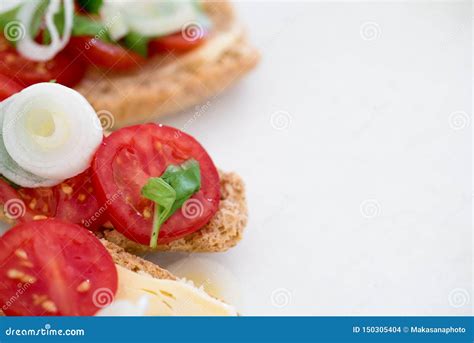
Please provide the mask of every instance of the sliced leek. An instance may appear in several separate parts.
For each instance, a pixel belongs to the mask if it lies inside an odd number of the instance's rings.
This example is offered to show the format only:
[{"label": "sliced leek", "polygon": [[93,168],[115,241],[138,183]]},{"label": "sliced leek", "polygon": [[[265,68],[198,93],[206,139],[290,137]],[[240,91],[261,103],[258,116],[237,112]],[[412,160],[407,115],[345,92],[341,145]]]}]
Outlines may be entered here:
[{"label": "sliced leek", "polygon": [[55,83],[41,83],[28,87],[8,100],[3,119],[2,132],[4,144],[9,156],[24,170],[41,178],[51,180],[63,180],[75,176],[89,167],[92,157],[102,140],[103,134],[100,122],[94,110],[84,97],[74,90]]},{"label": "sliced leek", "polygon": [[[51,43],[48,45],[43,45],[36,42],[29,31],[25,28],[24,36],[17,44],[17,49],[23,56],[35,61],[47,61],[51,59],[65,47],[70,40],[73,23],[74,11],[74,0],[50,0],[49,4],[46,10],[45,17],[45,21],[46,27],[51,37]],[[18,14],[18,20],[27,28],[31,27],[36,11],[41,4],[41,1],[26,1],[21,7]],[[61,37],[54,22],[54,17],[61,9],[61,3],[64,3],[64,29]]]},{"label": "sliced leek", "polygon": [[111,36],[115,39],[123,38],[128,32],[134,32],[147,37],[156,37],[178,32],[182,30],[184,25],[191,24],[196,24],[203,21],[203,14],[196,0],[167,1],[159,0],[136,0],[132,2],[124,0],[105,0],[100,12],[102,18],[105,24],[111,27]]},{"label": "sliced leek", "polygon": [[[0,129],[0,174],[4,176],[15,184],[25,187],[35,188],[38,187],[47,187],[59,184],[62,180],[52,180],[39,177],[21,168],[10,156],[7,151],[3,141],[3,135]],[[10,99],[0,104],[0,127],[3,126],[4,116]]]}]

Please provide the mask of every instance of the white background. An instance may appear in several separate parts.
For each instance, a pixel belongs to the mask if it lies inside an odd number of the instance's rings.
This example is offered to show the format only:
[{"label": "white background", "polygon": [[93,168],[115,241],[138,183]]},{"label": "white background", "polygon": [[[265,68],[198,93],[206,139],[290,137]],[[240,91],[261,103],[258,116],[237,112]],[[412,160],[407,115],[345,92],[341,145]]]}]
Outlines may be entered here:
[{"label": "white background", "polygon": [[[224,254],[205,255],[192,265],[219,287],[224,297],[235,303],[244,315],[465,315],[471,313],[472,282],[471,185],[471,6],[469,2],[422,3],[250,2],[236,4],[253,42],[260,48],[263,58],[258,68],[237,86],[216,99],[211,99],[209,108],[186,129],[203,143],[221,169],[237,172],[246,180],[250,217],[244,240],[235,248]],[[182,128],[194,113],[190,111],[163,121]],[[160,255],[151,258],[165,265],[184,255]],[[218,267],[220,272],[208,272]]]}]

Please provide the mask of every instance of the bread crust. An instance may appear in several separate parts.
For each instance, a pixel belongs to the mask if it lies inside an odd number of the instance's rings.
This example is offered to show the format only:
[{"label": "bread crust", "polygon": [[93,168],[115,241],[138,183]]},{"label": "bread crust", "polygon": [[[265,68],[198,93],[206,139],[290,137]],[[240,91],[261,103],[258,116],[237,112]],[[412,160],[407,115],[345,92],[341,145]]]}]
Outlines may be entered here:
[{"label": "bread crust", "polygon": [[130,254],[120,247],[111,242],[101,238],[101,242],[105,247],[111,255],[115,264],[130,270],[134,272],[141,273],[145,273],[150,275],[155,278],[161,279],[178,280],[175,276],[168,271],[151,262],[144,259],[135,255]]},{"label": "bread crust", "polygon": [[171,242],[167,244],[158,245],[157,249],[153,249],[148,246],[139,244],[130,240],[120,233],[112,229],[108,229],[103,232],[103,236],[109,241],[132,253],[142,253],[154,251],[193,252],[224,252],[234,246],[242,239],[243,233],[247,223],[248,217],[244,184],[242,180],[237,174],[220,172],[220,183],[222,196],[218,211],[207,225],[198,231],[183,238]]},{"label": "bread crust", "polygon": [[161,116],[181,111],[205,101],[223,91],[253,68],[258,62],[260,56],[258,52],[248,41],[244,31],[236,19],[232,6],[226,1],[204,1],[203,5],[214,25],[213,32],[205,44],[184,55],[178,56],[171,54],[150,59],[146,64],[135,71],[126,73],[116,73],[90,68],[84,80],[75,88],[84,95],[98,112],[107,111],[109,120],[114,128],[155,120]]}]

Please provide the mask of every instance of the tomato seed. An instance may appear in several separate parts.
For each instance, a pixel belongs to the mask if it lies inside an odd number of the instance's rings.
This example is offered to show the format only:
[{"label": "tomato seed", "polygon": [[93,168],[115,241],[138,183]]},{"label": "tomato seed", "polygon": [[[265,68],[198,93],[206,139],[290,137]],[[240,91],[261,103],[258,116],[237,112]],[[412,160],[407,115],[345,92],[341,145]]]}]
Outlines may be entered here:
[{"label": "tomato seed", "polygon": [[25,283],[29,283],[32,284],[36,282],[37,280],[37,278],[33,276],[27,275],[26,274],[21,278],[21,282]]},{"label": "tomato seed", "polygon": [[54,302],[50,300],[46,300],[41,304],[42,308],[48,312],[52,313],[56,313],[57,312],[57,308],[55,303]]},{"label": "tomato seed", "polygon": [[7,277],[11,279],[22,279],[25,275],[24,273],[18,270],[14,269],[11,269],[7,271]]},{"label": "tomato seed", "polygon": [[48,217],[44,215],[35,215],[33,218],[33,220],[40,220],[47,219]]},{"label": "tomato seed", "polygon": [[144,209],[143,214],[144,218],[151,218],[152,213],[150,207],[149,209],[148,207]]},{"label": "tomato seed", "polygon": [[77,291],[80,293],[82,293],[87,292],[90,288],[90,282],[89,280],[85,280],[77,287]]},{"label": "tomato seed", "polygon": [[32,199],[32,200],[29,205],[29,208],[33,210],[35,209],[37,202],[37,200],[36,199]]},{"label": "tomato seed", "polygon": [[61,190],[66,194],[68,194],[66,195],[72,194],[73,190],[70,186],[66,184],[62,184],[61,186]]},{"label": "tomato seed", "polygon": [[41,295],[33,294],[33,304],[36,305],[36,306],[41,304],[48,299],[47,295]]},{"label": "tomato seed", "polygon": [[25,250],[21,249],[18,249],[15,251],[15,255],[20,258],[26,260],[28,259],[28,256]]}]

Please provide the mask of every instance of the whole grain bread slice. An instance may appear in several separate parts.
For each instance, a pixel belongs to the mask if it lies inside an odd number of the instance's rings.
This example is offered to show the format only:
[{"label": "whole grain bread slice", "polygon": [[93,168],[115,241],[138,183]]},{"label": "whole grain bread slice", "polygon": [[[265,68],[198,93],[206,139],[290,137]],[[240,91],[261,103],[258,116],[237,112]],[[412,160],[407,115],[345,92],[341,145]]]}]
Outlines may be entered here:
[{"label": "whole grain bread slice", "polygon": [[223,91],[255,66],[259,59],[259,53],[248,41],[241,25],[237,22],[232,5],[227,1],[208,1],[202,1],[205,10],[213,23],[213,29],[209,38],[203,45],[186,54],[178,56],[171,52],[151,59],[136,71],[125,73],[120,73],[95,69],[91,69],[76,89],[86,97],[98,113],[107,112],[108,127],[118,128],[132,124],[152,121],[163,115],[178,112],[203,102]]},{"label": "whole grain bread slice", "polygon": [[[194,233],[167,244],[158,245],[156,251],[193,252],[222,252],[227,250],[236,245],[242,238],[244,229],[247,223],[247,216],[248,218],[244,184],[241,178],[235,173],[231,173],[219,172],[220,176],[221,200],[218,211],[206,226]],[[139,244],[130,240],[120,233],[112,229],[107,229],[102,233],[104,238],[130,252],[135,253],[141,253],[153,251],[149,246]]]},{"label": "whole grain bread slice", "polygon": [[177,280],[175,276],[168,271],[151,262],[144,259],[135,255],[131,254],[127,252],[122,248],[111,242],[104,239],[100,239],[102,243],[111,255],[115,264],[130,270],[134,272],[140,273],[144,273],[148,274],[153,277],[158,279],[162,279]]}]

